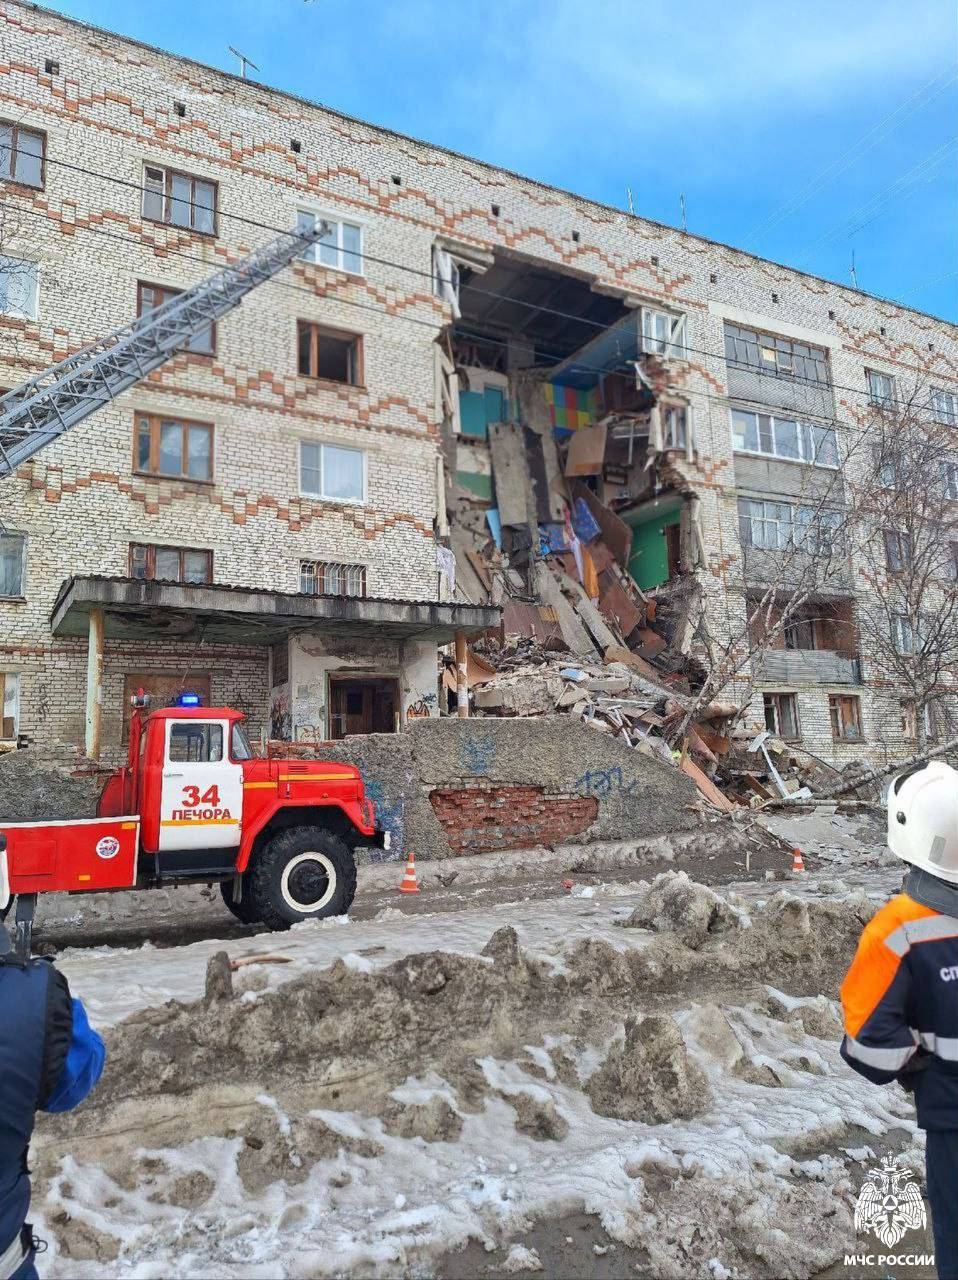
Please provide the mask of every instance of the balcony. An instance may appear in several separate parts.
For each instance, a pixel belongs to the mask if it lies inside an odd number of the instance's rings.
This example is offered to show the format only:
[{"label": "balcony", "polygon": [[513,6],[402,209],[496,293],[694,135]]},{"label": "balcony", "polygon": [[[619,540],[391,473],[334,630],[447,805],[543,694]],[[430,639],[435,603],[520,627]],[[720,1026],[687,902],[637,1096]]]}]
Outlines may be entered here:
[{"label": "balcony", "polygon": [[765,684],[792,686],[825,684],[830,685],[859,685],[862,681],[860,657],[848,657],[831,650],[782,648],[765,650],[753,659],[753,671],[756,679]]}]

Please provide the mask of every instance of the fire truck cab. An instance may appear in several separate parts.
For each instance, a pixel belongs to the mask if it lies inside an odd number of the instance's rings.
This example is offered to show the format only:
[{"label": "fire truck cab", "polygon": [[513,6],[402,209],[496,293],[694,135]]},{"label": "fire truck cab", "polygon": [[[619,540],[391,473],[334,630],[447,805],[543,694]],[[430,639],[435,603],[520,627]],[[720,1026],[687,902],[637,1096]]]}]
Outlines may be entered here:
[{"label": "fire truck cab", "polygon": [[0,849],[5,835],[9,893],[27,901],[18,904],[17,920],[31,920],[35,894],[56,891],[77,892],[219,882],[225,904],[239,920],[281,930],[302,919],[346,913],[356,889],[356,846],[388,847],[389,834],[377,831],[373,806],[366,796],[360,772],[351,765],[314,759],[256,758],[243,726],[244,714],[231,709],[200,707],[197,695],[183,694],[176,706],[150,711],[145,697],[134,698],[127,763],[107,780],[98,803],[98,818],[30,823],[0,823]]}]

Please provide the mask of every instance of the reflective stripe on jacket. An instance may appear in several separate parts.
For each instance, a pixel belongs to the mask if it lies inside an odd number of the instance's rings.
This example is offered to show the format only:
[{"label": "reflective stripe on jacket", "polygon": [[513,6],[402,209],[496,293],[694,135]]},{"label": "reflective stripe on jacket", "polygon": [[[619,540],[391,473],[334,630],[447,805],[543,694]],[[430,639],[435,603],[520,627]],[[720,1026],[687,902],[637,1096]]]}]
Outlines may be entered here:
[{"label": "reflective stripe on jacket", "polygon": [[919,1125],[927,1129],[958,1129],[958,916],[938,911],[904,892],[882,908],[864,928],[855,957],[840,990],[846,1031],[841,1053],[850,1066],[875,1083],[888,1083],[904,1071],[913,1077]]}]

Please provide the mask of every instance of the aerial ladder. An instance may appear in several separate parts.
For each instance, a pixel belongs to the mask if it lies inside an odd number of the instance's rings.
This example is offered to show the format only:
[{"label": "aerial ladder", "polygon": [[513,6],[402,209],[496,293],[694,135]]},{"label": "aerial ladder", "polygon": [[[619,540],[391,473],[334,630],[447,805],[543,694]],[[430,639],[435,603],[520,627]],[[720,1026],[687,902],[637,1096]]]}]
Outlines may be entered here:
[{"label": "aerial ladder", "polygon": [[190,339],[238,306],[251,291],[274,276],[328,233],[330,224],[318,219],[314,225],[286,231],[244,258],[104,336],[0,397],[0,478],[8,475],[49,443],[146,377],[186,346]]}]

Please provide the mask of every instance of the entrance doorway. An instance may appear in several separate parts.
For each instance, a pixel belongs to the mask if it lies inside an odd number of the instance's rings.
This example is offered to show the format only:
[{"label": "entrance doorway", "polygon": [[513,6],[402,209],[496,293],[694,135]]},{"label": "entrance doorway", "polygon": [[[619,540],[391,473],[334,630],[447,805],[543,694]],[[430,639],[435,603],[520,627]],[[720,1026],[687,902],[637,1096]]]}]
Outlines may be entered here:
[{"label": "entrance doorway", "polygon": [[397,731],[397,711],[399,706],[398,683],[395,679],[338,677],[330,676],[330,738],[336,740],[352,734],[392,733]]}]

